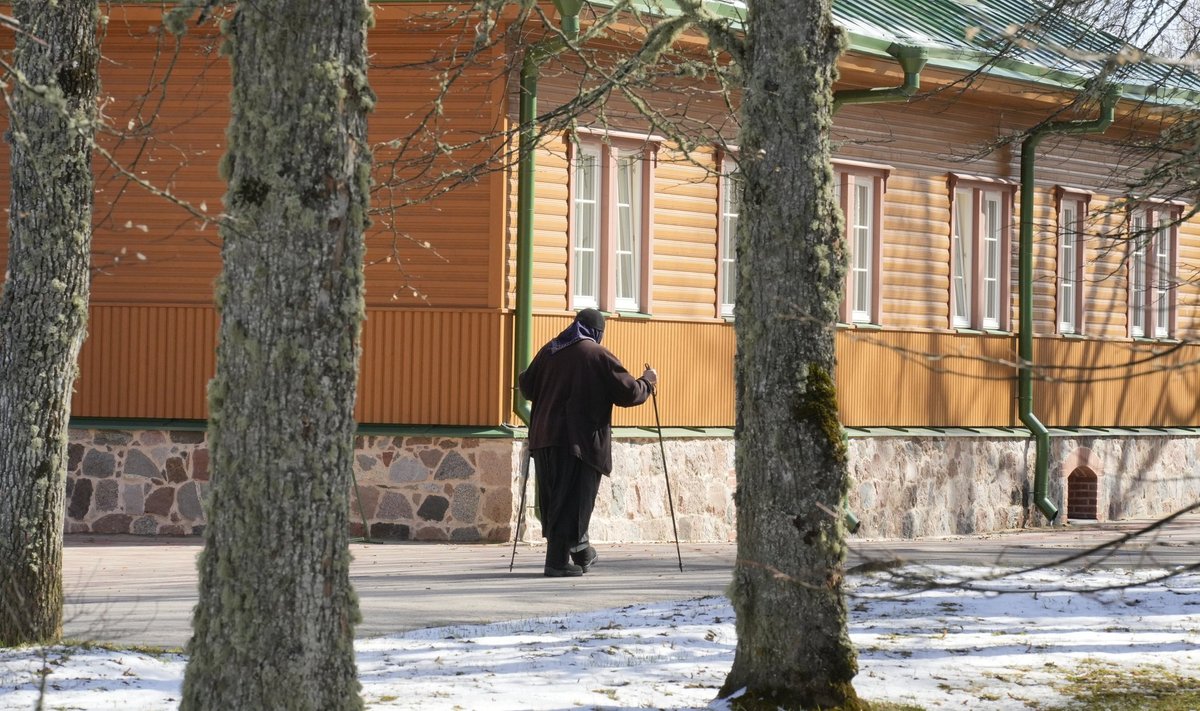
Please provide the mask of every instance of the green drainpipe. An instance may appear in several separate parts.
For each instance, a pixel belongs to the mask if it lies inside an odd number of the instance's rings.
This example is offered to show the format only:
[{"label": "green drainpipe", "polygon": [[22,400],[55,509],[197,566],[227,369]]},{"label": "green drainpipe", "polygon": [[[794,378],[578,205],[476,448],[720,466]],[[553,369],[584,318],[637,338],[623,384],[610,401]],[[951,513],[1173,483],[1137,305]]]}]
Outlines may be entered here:
[{"label": "green drainpipe", "polygon": [[861,104],[906,101],[918,91],[920,83],[920,73],[928,59],[927,49],[893,43],[887,47],[887,52],[893,56],[901,66],[904,74],[903,82],[900,86],[838,91],[834,92],[834,113],[844,104]]},{"label": "green drainpipe", "polygon": [[514,376],[512,406],[518,417],[528,426],[531,408],[516,386],[516,378],[528,365],[532,358],[532,304],[533,236],[535,160],[534,152],[537,136],[537,88],[541,64],[565,48],[567,40],[576,40],[579,30],[579,13],[582,7],[582,0],[554,0],[561,17],[560,24],[563,36],[556,36],[532,46],[525,53],[520,76],[518,189],[517,212],[517,259],[516,308],[514,331]]},{"label": "green drainpipe", "polygon": [[1092,120],[1058,121],[1047,123],[1032,129],[1024,141],[1021,150],[1021,188],[1019,248],[1019,322],[1018,361],[1020,365],[1018,399],[1020,420],[1033,434],[1036,444],[1034,491],[1034,504],[1052,522],[1060,511],[1048,496],[1048,477],[1049,431],[1033,412],[1033,392],[1032,375],[1033,345],[1032,290],[1033,274],[1033,226],[1036,149],[1042,138],[1050,134],[1079,134],[1102,133],[1111,125],[1118,96],[1114,90],[1109,90],[1101,97],[1100,118]]},{"label": "green drainpipe", "polygon": [[[843,104],[860,104],[908,101],[918,90],[920,85],[920,73],[928,59],[927,51],[923,48],[892,43],[886,51],[897,59],[904,74],[903,82],[900,86],[838,91],[834,92],[834,114]],[[858,517],[843,504],[845,526],[850,533],[855,533],[859,530],[861,523]],[[843,429],[843,443],[847,444],[848,440]]]}]

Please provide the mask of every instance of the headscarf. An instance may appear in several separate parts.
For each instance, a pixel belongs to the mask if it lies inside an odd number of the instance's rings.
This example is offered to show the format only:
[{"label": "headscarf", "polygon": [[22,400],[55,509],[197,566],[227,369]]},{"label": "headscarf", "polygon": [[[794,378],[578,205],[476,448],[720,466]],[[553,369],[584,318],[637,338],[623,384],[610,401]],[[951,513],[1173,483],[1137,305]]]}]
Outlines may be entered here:
[{"label": "headscarf", "polygon": [[579,312],[574,321],[547,345],[548,353],[552,355],[565,348],[581,340],[586,339],[592,340],[599,344],[603,338],[605,319],[603,313],[592,307]]}]

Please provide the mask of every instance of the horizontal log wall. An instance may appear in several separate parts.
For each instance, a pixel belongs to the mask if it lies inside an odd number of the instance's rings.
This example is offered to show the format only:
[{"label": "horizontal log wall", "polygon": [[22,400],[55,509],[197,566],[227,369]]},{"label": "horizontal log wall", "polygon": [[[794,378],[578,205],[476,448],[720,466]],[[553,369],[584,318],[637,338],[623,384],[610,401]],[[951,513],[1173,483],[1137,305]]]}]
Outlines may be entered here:
[{"label": "horizontal log wall", "polygon": [[[372,201],[374,223],[367,236],[368,306],[501,308],[505,273],[503,199],[491,200],[506,191],[503,132],[509,127],[503,108],[512,59],[497,49],[482,53],[454,75],[452,89],[440,97],[437,72],[448,66],[445,57],[463,55],[475,37],[431,5],[381,4],[375,7],[376,25],[370,36],[373,63],[369,80],[379,99],[369,121],[377,166]],[[227,58],[219,53],[220,37],[213,22],[191,27],[179,43],[161,28],[163,7],[147,4],[104,6],[109,18],[103,38],[101,76],[106,115],[114,131],[98,132],[93,255],[93,303],[103,304],[205,305],[212,302],[212,285],[220,267],[220,239],[217,226],[204,218],[220,216],[225,187],[217,167],[224,153],[231,77]],[[5,258],[7,225],[0,224],[0,258]],[[0,194],[8,194],[8,171],[0,171]],[[0,166],[9,163],[7,144],[0,143]]]},{"label": "horizontal log wall", "polygon": [[[381,98],[371,121],[372,139],[379,142],[375,226],[369,238],[363,376],[358,412],[362,422],[487,426],[514,420],[508,408],[515,267],[515,170],[507,169],[498,133],[512,127],[516,107],[513,55],[489,49],[459,76],[435,113],[437,56],[469,48],[474,38],[461,22],[420,15],[434,6],[381,2],[370,41],[375,62],[370,80]],[[91,417],[203,418],[215,329],[210,289],[219,267],[220,237],[202,216],[219,214],[224,187],[217,173],[227,119],[228,67],[211,24],[191,28],[179,47],[160,30],[161,7],[112,5],[104,43],[105,112],[127,135],[99,139],[121,168],[97,156],[93,318],[82,357],[75,415]],[[835,137],[838,157],[893,165],[884,204],[881,330],[847,329],[837,335],[842,413],[847,425],[1015,425],[1011,379],[1012,335],[974,336],[949,331],[949,198],[945,181],[950,171],[1016,181],[1020,143],[981,147],[1035,125],[1049,114],[1031,98],[987,96],[988,103],[950,94],[904,105],[845,106],[837,115]],[[1094,214],[1113,204],[1126,169],[1139,159],[1116,143],[1129,132],[1120,121],[1104,138],[1048,137],[1039,151],[1035,204],[1035,325],[1038,362],[1066,364],[1036,385],[1037,406],[1049,424],[1135,425],[1200,424],[1188,393],[1195,393],[1191,345],[1172,355],[1169,369],[1117,369],[1149,347],[1128,340],[1126,246],[1119,215],[1101,214],[1089,229],[1083,333],[1105,341],[1055,338],[1057,251],[1054,187],[1090,190]],[[606,342],[636,374],[647,360],[663,374],[661,412],[664,425],[732,426],[734,327],[716,316],[717,184],[708,147],[687,160],[665,144],[656,159],[652,320],[615,319]],[[535,347],[567,323],[567,143],[557,134],[546,139],[537,156],[534,274]],[[1191,222],[1179,232],[1178,335],[1196,337],[1200,303],[1193,264],[1200,263],[1200,222]],[[542,110],[572,99],[579,91],[578,76],[550,65],[543,74]],[[625,100],[615,94],[604,115],[614,128],[634,130],[643,125]],[[854,85],[877,85],[883,76],[854,56],[845,58],[843,79]],[[723,107],[714,96],[702,111],[689,104],[689,117],[699,123],[716,118]],[[619,424],[653,424],[652,410],[639,408],[618,414]],[[151,195],[133,179],[148,181],[191,206]],[[1016,224],[1012,236],[1012,320],[1016,322]],[[429,161],[399,161],[390,141]],[[430,202],[419,200],[458,181],[464,184]],[[452,155],[444,154],[435,139],[463,146]],[[1081,372],[1097,374],[1091,383],[1073,383]],[[7,171],[0,171],[0,194],[8,194]],[[0,143],[0,165],[9,159]]]}]

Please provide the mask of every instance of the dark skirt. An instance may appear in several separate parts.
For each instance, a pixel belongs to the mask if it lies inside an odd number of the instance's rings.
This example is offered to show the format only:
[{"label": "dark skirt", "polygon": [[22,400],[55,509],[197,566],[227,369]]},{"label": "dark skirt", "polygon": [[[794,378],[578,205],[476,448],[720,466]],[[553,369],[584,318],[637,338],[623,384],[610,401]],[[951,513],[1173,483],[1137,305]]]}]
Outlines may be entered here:
[{"label": "dark skirt", "polygon": [[593,511],[602,475],[599,471],[589,466],[563,446],[534,449],[531,454],[535,468],[539,510],[544,536],[550,540],[562,541],[572,546],[585,540]]}]

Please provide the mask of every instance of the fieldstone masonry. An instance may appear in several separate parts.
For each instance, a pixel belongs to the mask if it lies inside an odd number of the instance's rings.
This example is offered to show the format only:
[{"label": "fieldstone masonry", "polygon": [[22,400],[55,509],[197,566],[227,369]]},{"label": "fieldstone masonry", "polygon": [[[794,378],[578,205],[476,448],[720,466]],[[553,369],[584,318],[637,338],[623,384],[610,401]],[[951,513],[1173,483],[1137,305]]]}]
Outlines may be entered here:
[{"label": "fieldstone masonry", "polygon": [[204,523],[201,503],[209,484],[208,451],[203,432],[143,430],[127,431],[74,429],[69,433],[66,532],[129,533],[144,535],[185,535],[202,533]]},{"label": "fieldstone masonry", "polygon": [[[662,455],[657,438],[613,440],[613,473],[602,481],[589,534],[593,540],[610,542],[673,541],[672,527]],[[729,438],[684,438],[666,440],[664,445],[680,541],[723,542],[736,540],[736,524],[733,496],[736,487],[733,440]],[[527,495],[526,524],[521,533],[522,540],[533,541],[542,539],[534,501],[534,483],[530,481]],[[520,492],[518,472],[514,500],[519,502]]]},{"label": "fieldstone masonry", "polygon": [[[851,485],[847,504],[863,523],[859,536],[901,538],[975,533],[1045,525],[1045,518],[1032,506],[1033,440],[1024,437],[906,436],[853,437],[849,441]],[[373,539],[469,542],[501,542],[513,540],[521,498],[523,441],[500,438],[378,435],[358,437],[350,515],[351,535],[369,534]],[[70,433],[66,532],[198,535],[205,523],[202,503],[209,484],[209,454],[203,431],[124,430],[77,430]],[[1052,438],[1049,497],[1062,509],[1055,525],[1067,523],[1068,476],[1079,469],[1095,475],[1098,520],[1163,516],[1200,499],[1200,437],[1151,433]],[[672,533],[662,458],[657,437],[614,440],[614,472],[602,483],[590,535],[598,542],[670,541]],[[701,542],[730,541],[736,539],[734,449],[732,438],[669,438],[665,444],[680,540]],[[528,481],[521,540],[540,541],[533,480]]]},{"label": "fieldstone masonry", "polygon": [[[856,437],[849,440],[851,480],[849,507],[863,521],[859,535],[867,537],[913,537],[958,535],[1047,525],[1046,519],[1033,505],[1032,489],[1035,452],[1033,439],[1022,437]],[[1097,521],[1162,517],[1200,500],[1200,437],[1141,432],[1137,434],[1078,437],[1058,436],[1051,437],[1048,497],[1060,509],[1053,525],[1068,525],[1068,477],[1080,467],[1097,475]]]}]

